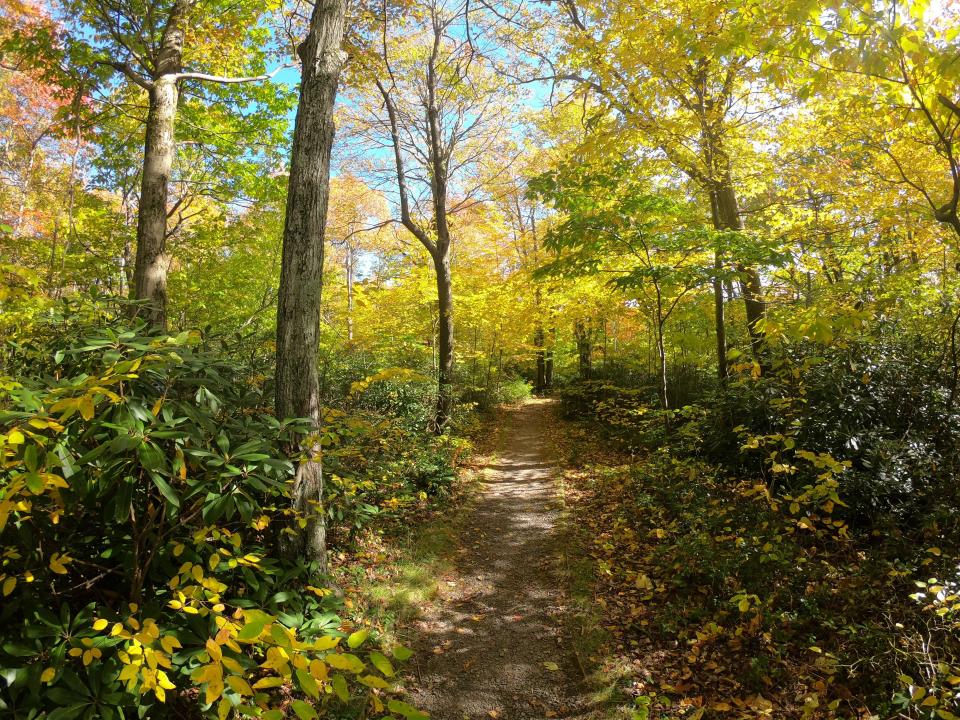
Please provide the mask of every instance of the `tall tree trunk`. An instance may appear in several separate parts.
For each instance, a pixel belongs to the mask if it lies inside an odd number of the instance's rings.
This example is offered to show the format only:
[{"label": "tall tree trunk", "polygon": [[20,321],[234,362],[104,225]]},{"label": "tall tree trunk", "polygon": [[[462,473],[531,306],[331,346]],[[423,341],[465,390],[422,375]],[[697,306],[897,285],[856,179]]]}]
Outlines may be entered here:
[{"label": "tall tree trunk", "polygon": [[133,298],[146,302],[146,308],[142,312],[152,325],[164,329],[166,325],[167,297],[166,289],[169,259],[166,253],[168,186],[175,154],[175,122],[179,97],[178,74],[181,70],[186,18],[194,0],[176,0],[169,13],[159,46],[153,59],[154,71],[151,82],[147,85],[149,104],[145,133],[143,166],[138,211],[136,255],[132,286]]},{"label": "tall tree trunk", "polygon": [[454,400],[453,384],[454,378],[454,334],[452,282],[449,252],[449,244],[438,245],[438,250],[434,258],[438,298],[438,394],[434,428],[437,433],[443,433],[449,424],[452,415]]},{"label": "tall tree trunk", "polygon": [[435,25],[434,49],[427,67],[427,113],[431,193],[433,203],[434,221],[437,237],[435,251],[433,255],[438,291],[438,394],[435,421],[436,433],[443,433],[450,422],[453,408],[454,331],[452,286],[450,263],[451,238],[447,214],[448,181],[449,177],[448,156],[443,144],[437,93],[437,75],[436,66],[439,36]]},{"label": "tall tree trunk", "polygon": [[20,192],[20,200],[12,235],[16,238],[20,236],[22,232],[22,226],[26,210],[29,193],[30,182],[37,152],[39,139],[32,143],[27,167]]},{"label": "tall tree trunk", "polygon": [[545,350],[545,388],[547,391],[552,390],[553,386],[554,360],[554,348],[556,344],[556,327],[550,329],[551,340],[548,346]]},{"label": "tall tree trunk", "polygon": [[536,378],[534,392],[539,395],[544,393],[547,387],[546,380],[546,353],[544,345],[545,337],[542,326],[538,321],[534,336],[534,342],[536,349]]},{"label": "tall tree trunk", "polygon": [[51,251],[47,276],[47,289],[48,293],[53,294],[53,280],[56,269],[57,252],[59,243],[59,222],[55,218],[51,241]]},{"label": "tall tree trunk", "polygon": [[355,265],[354,250],[352,246],[348,243],[346,247],[346,258],[345,263],[347,298],[347,336],[348,342],[353,342],[354,326],[353,322],[354,302],[354,287]]},{"label": "tall tree trunk", "polygon": [[659,394],[662,410],[669,410],[668,384],[667,361],[665,348],[664,329],[664,324],[661,320],[657,322],[656,344],[658,360],[659,390]]},{"label": "tall tree trunk", "polygon": [[449,424],[453,407],[454,333],[452,288],[450,265],[451,236],[449,227],[447,201],[449,174],[449,161],[455,141],[445,141],[442,131],[438,87],[440,74],[437,70],[439,52],[444,40],[444,26],[434,15],[432,19],[433,39],[433,50],[427,61],[426,76],[426,95],[422,99],[426,113],[425,140],[427,152],[427,171],[430,183],[434,239],[425,227],[420,226],[411,216],[403,154],[400,137],[399,115],[390,90],[379,80],[374,80],[384,102],[388,117],[396,171],[398,195],[402,223],[430,253],[434,264],[438,293],[437,341],[437,368],[438,390],[436,411],[432,423],[432,429],[439,434],[444,432]]},{"label": "tall tree trunk", "polygon": [[[318,0],[314,6],[306,38],[298,49],[303,68],[292,148],[278,298],[276,390],[276,413],[279,418],[305,417],[310,419],[315,430],[319,429],[321,418],[317,364],[325,225],[329,198],[330,158],[335,129],[333,113],[340,70],[343,62],[341,45],[344,29],[345,2],[341,0]],[[292,507],[306,519],[305,526],[295,525],[298,535],[287,550],[301,552],[310,560],[318,562],[322,572],[326,571],[326,530],[323,505],[323,478],[318,443],[310,438],[300,449],[306,454],[298,466],[292,492]]]},{"label": "tall tree trunk", "polygon": [[145,135],[144,157],[137,223],[137,245],[133,281],[134,299],[146,301],[146,307],[141,312],[151,324],[159,328],[166,327],[168,258],[166,251],[168,183],[170,178],[175,152],[174,130],[179,91],[173,74],[156,78],[149,92],[149,105]]},{"label": "tall tree trunk", "polygon": [[[716,347],[716,358],[718,379],[721,385],[725,385],[728,379],[727,356],[725,326],[725,313],[723,279],[720,277],[723,269],[723,256],[719,243],[714,252],[714,276],[712,282],[714,297],[714,316]],[[718,200],[716,190],[710,189],[711,215],[715,229],[721,229]]]},{"label": "tall tree trunk", "polygon": [[[656,302],[654,322],[656,333],[656,345],[658,364],[659,388],[658,392],[662,410],[669,410],[667,362],[665,344],[664,330],[666,319],[664,315],[662,290],[658,282],[654,281],[654,287],[656,295]],[[669,428],[669,420],[665,417],[665,422]]]},{"label": "tall tree trunk", "polygon": [[[766,305],[763,295],[762,281],[756,267],[737,262],[736,268],[740,278],[739,282],[745,306],[748,331],[754,356],[761,368],[765,370],[765,345],[762,325],[766,312]],[[737,200],[736,193],[728,176],[716,189],[717,217],[719,224],[717,229],[741,231],[744,227]]]},{"label": "tall tree trunk", "polygon": [[[534,339],[534,343],[536,350],[536,378],[534,391],[537,395],[544,393],[546,386],[546,370],[545,363],[546,359],[545,346],[545,336],[542,321],[540,318],[541,294],[541,290],[538,286],[535,291],[535,310],[537,314],[537,319],[535,324]],[[536,252],[536,245],[533,250]]]},{"label": "tall tree trunk", "polygon": [[581,380],[587,380],[591,379],[592,373],[592,350],[589,325],[581,320],[577,320],[575,327],[575,336],[577,344],[578,354],[578,372]]}]

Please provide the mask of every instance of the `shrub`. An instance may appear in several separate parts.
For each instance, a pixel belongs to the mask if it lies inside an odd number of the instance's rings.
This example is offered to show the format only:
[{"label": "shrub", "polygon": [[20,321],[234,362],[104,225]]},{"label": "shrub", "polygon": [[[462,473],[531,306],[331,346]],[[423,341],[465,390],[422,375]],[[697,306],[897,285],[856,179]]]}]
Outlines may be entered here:
[{"label": "shrub", "polygon": [[500,383],[494,390],[492,401],[495,404],[515,404],[528,399],[532,396],[532,387],[529,382],[522,378],[510,378]]},{"label": "shrub", "polygon": [[[937,350],[921,338],[899,337],[888,327],[876,337],[829,347],[802,346],[779,358],[770,377],[735,383],[717,399],[715,424],[706,434],[705,447],[710,455],[738,471],[761,474],[788,492],[810,483],[818,469],[794,461],[799,451],[828,455],[848,466],[838,478],[840,494],[847,506],[846,515],[852,526],[869,529],[877,525],[911,526],[923,519],[934,520],[960,502],[952,478],[960,468],[960,414],[949,406],[949,388]],[[756,453],[740,453],[741,442],[732,442],[727,427],[740,426],[743,435],[781,438],[791,446],[778,448],[774,464],[769,443],[756,444]],[[797,469],[777,474],[771,470],[776,467]],[[725,427],[720,418],[725,415],[730,421]]]},{"label": "shrub", "polygon": [[[176,704],[222,719],[235,714],[278,719],[289,704],[300,717],[374,712],[418,716],[412,708],[389,698],[395,675],[393,663],[367,640],[368,630],[350,628],[337,614],[340,600],[315,583],[315,567],[276,555],[280,538],[298,520],[288,508],[288,487],[294,466],[280,448],[306,428],[302,421],[274,419],[263,391],[264,378],[245,365],[207,351],[198,334],[158,335],[114,321],[89,327],[78,341],[77,322],[68,322],[51,344],[52,355],[18,355],[16,367],[35,371],[2,379],[0,401],[0,550],[3,558],[0,586],[4,599],[0,616],[0,708],[16,717],[81,718],[161,717],[182,714]],[[403,660],[409,651],[395,647],[394,658]]]}]

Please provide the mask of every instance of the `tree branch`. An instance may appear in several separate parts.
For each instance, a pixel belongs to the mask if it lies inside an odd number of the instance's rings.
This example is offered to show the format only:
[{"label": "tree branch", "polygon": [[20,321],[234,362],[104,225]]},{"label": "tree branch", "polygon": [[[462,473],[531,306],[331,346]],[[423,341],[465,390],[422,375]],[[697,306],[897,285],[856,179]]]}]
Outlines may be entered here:
[{"label": "tree branch", "polygon": [[263,74],[258,76],[236,77],[217,76],[203,73],[189,72],[179,73],[175,76],[176,80],[196,80],[204,82],[210,82],[222,84],[237,84],[264,81],[272,78],[283,70],[294,66],[294,63],[287,63],[278,67],[269,73]]},{"label": "tree branch", "polygon": [[153,87],[153,83],[149,80],[134,70],[128,63],[116,61],[97,61],[96,65],[111,67],[124,75],[133,82],[149,92]]}]

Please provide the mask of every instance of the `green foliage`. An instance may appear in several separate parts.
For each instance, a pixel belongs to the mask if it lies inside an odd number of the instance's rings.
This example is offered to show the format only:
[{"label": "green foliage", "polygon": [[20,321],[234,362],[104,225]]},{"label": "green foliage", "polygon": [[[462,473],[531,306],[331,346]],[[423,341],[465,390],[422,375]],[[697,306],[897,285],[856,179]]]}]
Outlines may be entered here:
[{"label": "green foliage", "polygon": [[[727,668],[736,667],[737,694],[770,698],[781,686],[792,688],[780,710],[788,717],[820,717],[812,712],[818,706],[826,717],[848,716],[863,705],[892,713],[895,705],[917,717],[948,717],[957,710],[954,668],[958,650],[955,622],[956,591],[952,583],[922,582],[916,605],[909,601],[915,567],[926,573],[944,571],[952,578],[957,558],[946,559],[939,547],[929,547],[934,530],[928,527],[915,533],[850,539],[826,527],[814,527],[787,499],[771,493],[764,482],[733,478],[712,464],[663,448],[626,463],[588,465],[576,511],[589,526],[598,579],[596,588],[605,601],[605,626],[613,628],[621,647],[631,647],[645,668],[657,657],[657,686],[692,696],[726,697]],[[797,697],[811,714],[790,707]],[[732,704],[720,700],[713,707],[720,712]],[[890,655],[891,641],[901,649]]]},{"label": "green foliage", "polygon": [[166,716],[185,703],[221,720],[236,713],[274,719],[293,690],[295,711],[302,717],[359,712],[385,713],[395,668],[362,628],[354,631],[338,614],[340,599],[314,584],[314,570],[299,560],[284,559],[276,553],[282,537],[298,519],[288,507],[293,465],[281,448],[305,430],[304,422],[276,420],[269,411],[259,370],[209,351],[199,334],[155,335],[117,321],[92,324],[68,318],[63,328],[45,337],[43,353],[22,346],[16,356],[17,377],[2,380],[0,515],[2,626],[0,704],[16,717],[80,718]]},{"label": "green foliage", "polygon": [[[837,713],[847,692],[874,708],[898,709],[912,717],[951,718],[958,708],[955,554],[948,560],[941,547],[960,543],[953,515],[960,501],[954,480],[959,457],[951,395],[952,375],[940,349],[894,323],[879,323],[870,337],[845,338],[826,346],[805,341],[783,344],[769,355],[770,372],[757,377],[753,362],[733,363],[734,376],[723,390],[704,386],[699,403],[671,413],[665,426],[651,387],[621,387],[610,381],[577,382],[561,391],[561,406],[568,417],[588,420],[641,459],[595,478],[596,504],[589,509],[591,521],[606,529],[596,540],[612,585],[606,594],[639,593],[654,605],[643,626],[693,644],[695,663],[748,651],[750,672],[739,678],[758,691],[787,681],[776,672],[807,643],[817,657],[808,685],[818,706]],[[645,536],[641,567],[626,560]],[[909,604],[913,580],[921,588]],[[850,671],[869,666],[869,675]],[[900,649],[890,656],[890,642]]]}]

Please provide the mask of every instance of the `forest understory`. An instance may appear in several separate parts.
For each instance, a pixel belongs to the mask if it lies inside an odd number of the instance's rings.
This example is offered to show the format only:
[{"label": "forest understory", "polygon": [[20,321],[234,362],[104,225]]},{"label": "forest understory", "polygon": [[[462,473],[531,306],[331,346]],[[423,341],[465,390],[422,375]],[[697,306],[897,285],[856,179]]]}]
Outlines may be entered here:
[{"label": "forest understory", "polygon": [[0,4],[0,718],[19,720],[776,720],[960,720],[960,0],[3,0]]}]

